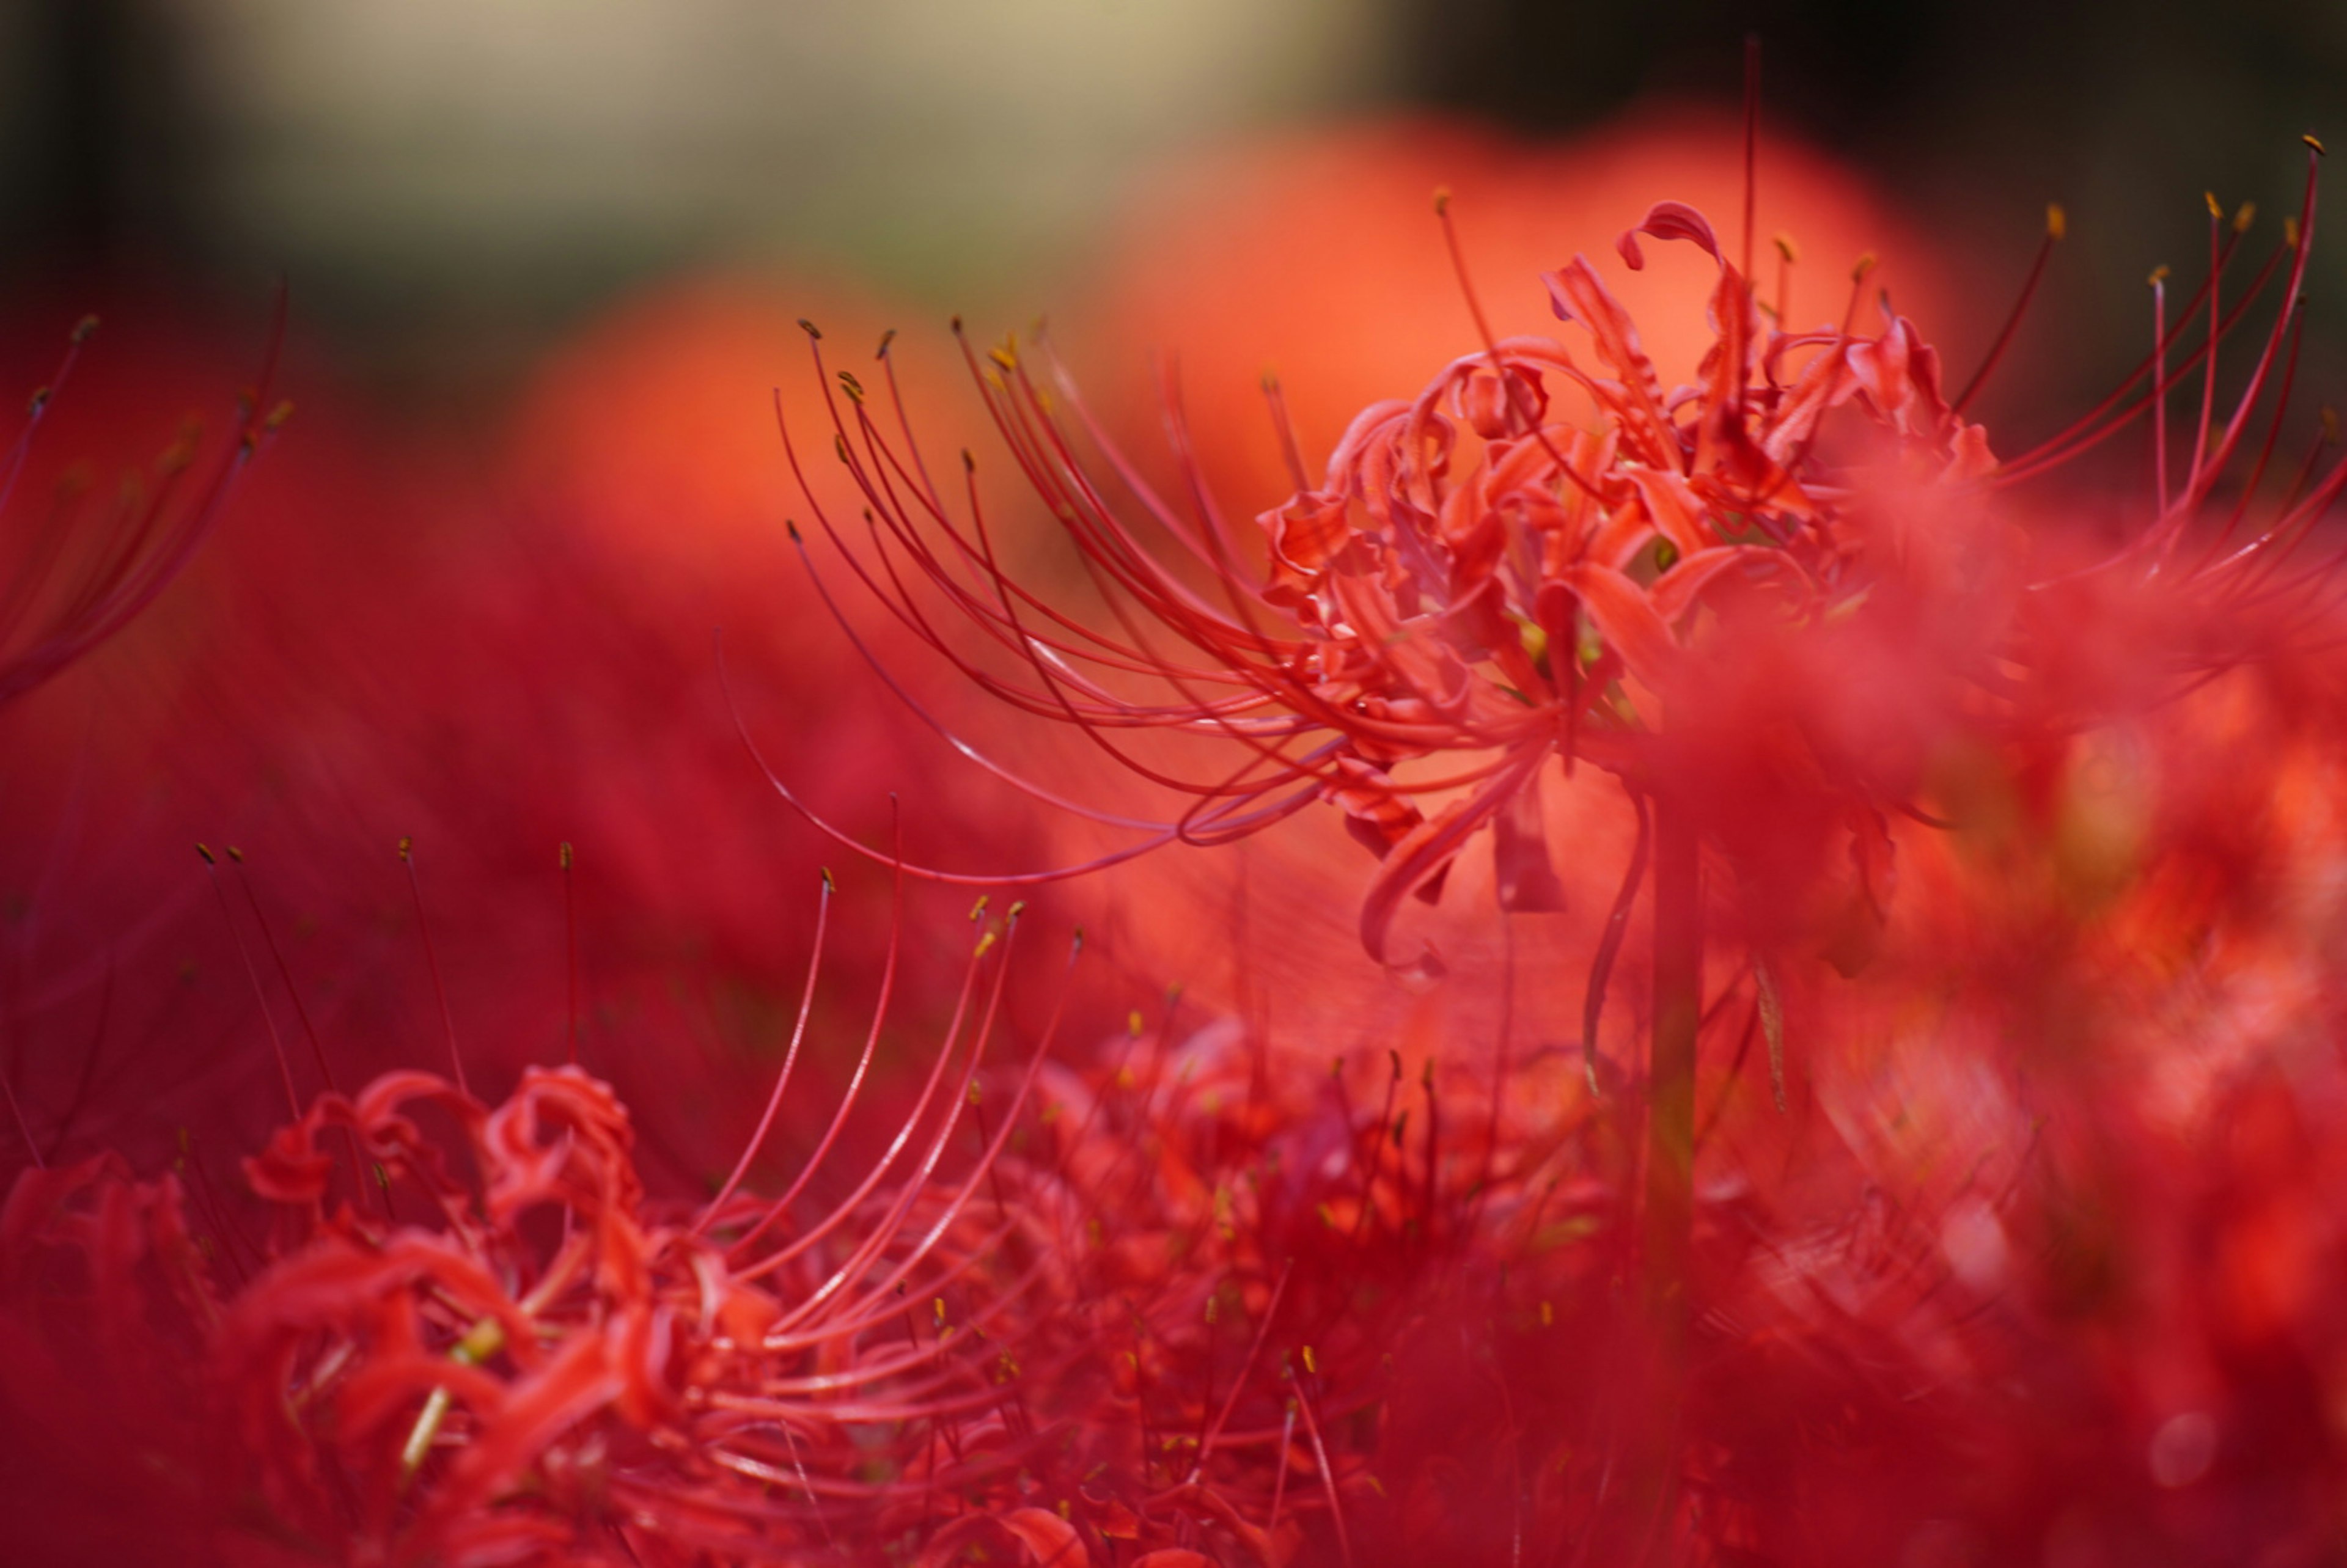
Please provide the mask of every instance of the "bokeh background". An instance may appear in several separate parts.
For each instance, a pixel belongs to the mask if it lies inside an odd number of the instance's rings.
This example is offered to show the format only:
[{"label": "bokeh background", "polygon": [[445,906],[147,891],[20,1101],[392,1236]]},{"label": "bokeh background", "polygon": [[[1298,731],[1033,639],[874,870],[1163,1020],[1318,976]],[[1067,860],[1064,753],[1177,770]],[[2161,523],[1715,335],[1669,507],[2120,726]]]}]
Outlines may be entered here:
[{"label": "bokeh background", "polygon": [[[2061,351],[2034,360],[2030,385],[2056,405],[2101,380],[2142,337],[2144,272],[2199,253],[2199,190],[2277,207],[2291,199],[2299,133],[2336,120],[2347,76],[2347,10],[2289,0],[2209,6],[2181,0],[1984,0],[1881,7],[1826,0],[1653,6],[1612,0],[686,0],[657,6],[609,0],[20,0],[0,15],[0,267],[15,281],[113,276],[248,300],[282,271],[343,364],[411,405],[470,415],[493,404],[556,335],[616,293],[681,268],[719,262],[849,273],[939,311],[1023,313],[1068,304],[1142,171],[1168,155],[1286,124],[1420,106],[1477,118],[1529,137],[1566,138],[1652,104],[1734,101],[1747,29],[1766,41],[1768,117],[1880,180],[1999,309],[2037,235],[2041,201],[2067,203],[2075,241],[2050,285]],[[2326,266],[2311,332],[2334,353],[2344,292]]]}]

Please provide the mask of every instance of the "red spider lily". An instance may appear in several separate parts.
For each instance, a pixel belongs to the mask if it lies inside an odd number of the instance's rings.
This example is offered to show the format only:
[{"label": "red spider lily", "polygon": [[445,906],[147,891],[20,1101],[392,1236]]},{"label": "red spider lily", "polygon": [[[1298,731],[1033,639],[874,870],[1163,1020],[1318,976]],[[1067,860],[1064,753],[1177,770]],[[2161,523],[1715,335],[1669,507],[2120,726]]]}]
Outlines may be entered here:
[{"label": "red spider lily", "polygon": [[[1058,1024],[1056,1013],[1021,1066],[983,1070],[1001,1011],[1010,945],[992,927],[976,944],[948,1032],[905,1121],[860,1177],[829,1175],[864,1069],[822,1140],[779,1196],[753,1196],[743,1185],[793,1075],[810,1015],[815,975],[758,1133],[712,1200],[685,1207],[646,1198],[628,1113],[608,1086],[574,1067],[532,1068],[494,1110],[436,1074],[397,1071],[352,1096],[323,1093],[243,1168],[273,1217],[259,1237],[214,1194],[194,1202],[176,1180],[138,1184],[111,1157],[21,1176],[5,1209],[0,1366],[20,1431],[46,1430],[56,1358],[81,1338],[59,1314],[92,1305],[107,1378],[161,1379],[133,1403],[109,1383],[84,1406],[92,1447],[53,1451],[42,1471],[82,1489],[125,1419],[170,1418],[147,1434],[164,1496],[149,1520],[161,1534],[228,1562],[276,1562],[307,1554],[393,1562],[790,1560],[876,1536],[876,1520],[896,1506],[939,1522],[1036,1443],[1018,1363],[1048,1372],[1060,1351],[1021,1336],[1057,1266],[1024,1209],[1020,1168],[1004,1161]],[[172,1312],[138,1314],[142,1274],[168,1286]],[[887,981],[862,1059],[868,1068],[888,1005]],[[846,1189],[825,1204],[803,1204],[817,1181]],[[229,1446],[204,1450],[210,1411]],[[990,1080],[1009,1092],[990,1106],[979,1091]]]},{"label": "red spider lily", "polygon": [[[494,1085],[526,1061],[579,1056],[631,1102],[647,1167],[672,1185],[698,1174],[697,1144],[745,1136],[789,1008],[774,956],[807,934],[805,904],[777,891],[814,876],[822,854],[743,764],[711,675],[710,627],[723,623],[736,666],[763,677],[808,666],[827,633],[773,530],[775,574],[743,571],[742,498],[779,488],[760,387],[719,349],[798,329],[763,297],[690,289],[592,324],[549,368],[519,415],[510,466],[491,485],[439,445],[385,428],[313,368],[297,438],[239,483],[234,518],[167,601],[98,659],[8,707],[0,753],[11,810],[0,825],[0,903],[30,912],[0,932],[0,1050],[27,1125],[0,1115],[0,1161],[74,1161],[111,1147],[143,1166],[168,1157],[182,1131],[215,1163],[260,1140],[282,1105],[264,1020],[283,1031],[299,1094],[356,1084],[403,1062],[449,1063],[396,839],[415,838],[447,1007],[472,1064]],[[116,454],[118,435],[170,415],[211,359],[152,318],[110,323],[115,349],[83,366],[48,415],[12,515],[37,512],[58,449]],[[824,806],[885,834],[888,793],[919,775],[921,738],[887,708],[811,688],[756,714],[826,757]],[[691,420],[747,395],[751,433],[768,432],[758,477],[729,466],[720,425],[701,487],[678,487],[669,407]],[[909,1035],[943,1023],[958,958],[919,941],[905,956]],[[981,789],[956,808],[919,812],[911,831],[980,834],[1008,855],[1039,855]],[[829,972],[871,981],[887,946],[876,922],[831,932]],[[246,862],[220,864],[224,916],[187,846],[237,843]],[[652,1060],[633,1043],[649,1033],[681,1042]]]},{"label": "red spider lily", "polygon": [[[280,292],[258,382],[239,396],[231,441],[203,467],[202,427],[192,419],[152,464],[127,474],[110,502],[93,501],[88,472],[77,466],[60,473],[43,516],[19,498],[40,429],[69,384],[99,323],[95,316],[83,317],[69,333],[67,346],[49,381],[31,393],[22,426],[0,460],[0,524],[10,536],[0,586],[0,710],[10,710],[128,628],[182,574],[213,529],[239,477],[291,415],[291,403],[269,401],[284,330],[284,300]],[[23,1046],[12,1038],[0,1069],[14,1132],[36,1164],[42,1154],[16,1093]],[[10,996],[12,1027],[23,1006],[21,996]]]},{"label": "red spider lily", "polygon": [[[1594,366],[1553,340],[1512,339],[1457,359],[1411,401],[1378,404],[1356,420],[1317,484],[1263,516],[1263,578],[1247,579],[1245,549],[1201,488],[1194,520],[1156,499],[1112,447],[1106,456],[1160,527],[1191,549],[1215,593],[1150,556],[1075,458],[1066,423],[1100,434],[1063,380],[1056,405],[1010,344],[971,364],[1021,470],[1064,524],[1115,611],[1116,633],[1081,625],[1009,579],[978,514],[964,527],[858,390],[833,401],[834,446],[876,522],[877,563],[855,568],[902,621],[1020,710],[1061,721],[1197,804],[1143,843],[1219,841],[1268,825],[1316,797],[1334,801],[1385,864],[1363,901],[1363,942],[1380,956],[1401,897],[1433,887],[1466,837],[1488,824],[1500,831],[1503,906],[1539,909],[1554,897],[1522,785],[1548,754],[1594,762],[1653,792],[1664,704],[1702,705],[1701,680],[1790,624],[1826,629],[1860,612],[1915,545],[1882,535],[1882,477],[1855,465],[1857,432],[1830,432],[1828,415],[1853,409],[1904,475],[1896,503],[1928,507],[1915,481],[1965,497],[1989,477],[2024,477],[2106,436],[2151,399],[2123,406],[2127,386],[2074,431],[2002,466],[1943,394],[1938,356],[1906,318],[1888,315],[1878,336],[1855,335],[1856,291],[1840,325],[1798,333],[1765,320],[1758,297],[1698,213],[1665,202],[1621,239],[1624,261],[1643,265],[1638,235],[1695,243],[1717,264],[1713,344],[1696,383],[1665,396],[1631,323],[1586,257],[1545,276],[1556,313],[1589,328]],[[2238,450],[2295,320],[2312,219],[2312,179],[2291,245],[2284,305],[2221,436],[2205,402],[2192,479],[2123,561],[2174,575],[2177,543]],[[2229,549],[2248,491],[2215,539],[2199,543],[2199,597],[2319,594],[2324,573],[2270,575],[2337,494],[2337,473]],[[1178,774],[1120,747],[1117,733],[1141,727],[1231,741],[1235,764],[1221,776]],[[919,587],[1017,656],[1009,676],[952,652]],[[1484,754],[1432,778],[1397,778],[1396,766],[1450,753]],[[1734,622],[1715,651],[1688,646],[1683,628]],[[1578,391],[1588,415],[1551,415],[1551,384]],[[1163,681],[1152,698],[1129,696],[1110,683],[1120,671]],[[1891,794],[1861,774],[1839,784],[1860,807]],[[1416,797],[1467,790],[1430,820]],[[821,526],[839,540],[829,509],[809,494]],[[2082,696],[2055,685],[2047,707]],[[1967,537],[1946,554],[1997,541]]]},{"label": "red spider lily", "polygon": [[[290,415],[291,405],[268,402],[283,328],[283,297],[281,293],[259,381],[241,397],[233,438],[205,476],[189,479],[199,459],[200,429],[185,430],[148,471],[127,480],[104,522],[92,524],[85,481],[59,488],[46,519],[13,526],[23,533],[0,594],[0,704],[23,697],[120,631],[156,599],[187,566],[215,524],[235,479]],[[44,415],[67,385],[98,322],[89,315],[74,326],[66,353],[48,382],[32,392],[21,429],[0,461],[0,515],[9,511]]]},{"label": "red spider lily", "polygon": [[[1297,493],[1262,517],[1261,569],[1190,466],[1188,507],[1167,505],[1105,438],[1063,375],[1046,389],[1015,343],[965,356],[1023,477],[1065,528],[1110,613],[1105,626],[1070,614],[1011,576],[984,518],[969,456],[965,497],[949,505],[908,436],[846,372],[830,407],[832,454],[858,487],[869,545],[859,551],[810,487],[815,522],[892,617],[1013,708],[1057,721],[1190,805],[1169,821],[1087,814],[1143,835],[1125,848],[1031,881],[1105,866],[1170,843],[1226,843],[1327,799],[1382,862],[1361,905],[1362,944],[1382,962],[1404,897],[1431,896],[1470,837],[1490,825],[1502,909],[1553,909],[1560,893],[1532,786],[1552,757],[1615,774],[1639,805],[1639,839],[1592,967],[1581,1035],[1595,1091],[1597,1017],[1634,897],[1653,866],[1655,931],[1639,1253],[1653,1324],[1654,1414],[1626,1437],[1628,1491],[1600,1529],[1611,1550],[1630,1550],[1693,1474],[1672,1451],[1688,1355],[1696,1094],[1706,928],[1738,936],[1781,1105],[1785,959],[1819,951],[1848,972],[1865,963],[1892,902],[1891,815],[1915,805],[1935,766],[1969,747],[2018,764],[2270,647],[2264,631],[2320,613],[2336,574],[2277,567],[2347,485],[2346,464],[2232,544],[2264,473],[2260,462],[2213,537],[2193,530],[2270,384],[2282,384],[2313,231],[2312,162],[2302,212],[2250,292],[2223,309],[2224,223],[2213,202],[2202,407],[2188,479],[2173,492],[2161,414],[2157,520],[2128,549],[2081,572],[2047,573],[1991,507],[1994,487],[2102,439],[2144,406],[2166,409],[2168,333],[2162,321],[2149,397],[2122,408],[2127,389],[2035,454],[2001,465],[1962,408],[2003,349],[1951,400],[1933,348],[1886,303],[1876,335],[1855,333],[1868,263],[1860,261],[1839,323],[1803,332],[1767,319],[1751,282],[1749,219],[1738,262],[1691,207],[1660,202],[1618,242],[1626,264],[1643,266],[1640,237],[1693,244],[1713,261],[1712,344],[1692,384],[1665,394],[1630,319],[1585,256],[1543,276],[1556,315],[1587,332],[1588,361],[1556,339],[1495,338],[1468,291],[1482,341],[1412,398],[1375,405],[1356,419],[1314,486],[1283,426]],[[2217,345],[2285,260],[2282,302],[2229,419],[2214,425]],[[1079,430],[1186,560],[1166,565],[1075,456]],[[1134,730],[1215,741],[1225,764],[1203,771],[1133,743]],[[939,628],[948,617],[976,627],[993,651],[965,654]],[[805,486],[813,455],[784,421],[787,456]],[[1727,901],[1704,895],[1706,856],[1728,872]],[[1179,401],[1167,399],[1176,460],[1188,457]],[[2147,614],[2171,629],[2165,644],[2127,622]],[[1437,197],[1463,289],[1466,262]],[[1430,948],[1406,967],[1439,972]]]}]

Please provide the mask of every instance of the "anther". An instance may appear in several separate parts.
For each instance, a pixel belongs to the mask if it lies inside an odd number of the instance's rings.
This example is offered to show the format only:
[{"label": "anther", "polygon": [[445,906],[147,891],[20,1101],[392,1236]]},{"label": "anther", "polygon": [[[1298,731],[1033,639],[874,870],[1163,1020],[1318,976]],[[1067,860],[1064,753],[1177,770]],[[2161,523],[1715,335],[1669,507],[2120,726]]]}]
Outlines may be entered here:
[{"label": "anther", "polygon": [[2154,268],[2147,276],[2147,282],[2149,286],[2157,287],[2163,284],[2172,275],[2171,269],[2164,263]]},{"label": "anther", "polygon": [[2059,202],[2048,202],[2045,209],[2046,231],[2048,238],[2059,241],[2066,237],[2066,212]]},{"label": "anther", "polygon": [[1854,265],[1851,273],[1853,282],[1860,282],[1870,274],[1879,264],[1879,258],[1871,251],[1861,254]]},{"label": "anther", "polygon": [[1438,216],[1446,214],[1452,194],[1447,186],[1438,186],[1432,193],[1433,210]]},{"label": "anther", "polygon": [[2236,235],[2246,233],[2253,223],[2257,209],[2255,202],[2245,200],[2237,210],[2230,226]]},{"label": "anther", "polygon": [[2319,156],[2328,156],[2322,142],[2311,133],[2304,133],[2301,138],[2302,141]]},{"label": "anther", "polygon": [[2212,220],[2221,220],[2223,214],[2220,203],[2212,191],[2204,191],[2204,200]]},{"label": "anther", "polygon": [[69,334],[69,342],[76,345],[86,343],[100,325],[100,318],[93,313],[84,315],[76,324]]},{"label": "anther", "polygon": [[1782,261],[1788,264],[1799,262],[1799,251],[1795,241],[1788,233],[1780,231],[1773,237],[1773,244]]},{"label": "anther", "polygon": [[797,324],[814,340],[820,341],[823,335],[819,328],[808,319],[803,317],[798,319]]},{"label": "anther", "polygon": [[897,334],[897,330],[893,327],[885,331],[880,339],[875,356],[876,360],[886,360],[893,341]]},{"label": "anther", "polygon": [[206,865],[210,866],[218,864],[212,853],[205,844],[199,842],[195,846],[197,852]]}]

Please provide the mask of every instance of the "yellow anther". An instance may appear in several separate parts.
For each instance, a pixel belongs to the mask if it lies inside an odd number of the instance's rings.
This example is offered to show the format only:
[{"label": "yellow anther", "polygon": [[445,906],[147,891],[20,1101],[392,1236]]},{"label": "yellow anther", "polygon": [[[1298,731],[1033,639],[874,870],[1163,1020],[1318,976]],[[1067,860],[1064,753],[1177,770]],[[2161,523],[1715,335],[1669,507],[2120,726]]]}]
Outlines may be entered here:
[{"label": "yellow anther", "polygon": [[1773,243],[1782,261],[1789,264],[1799,261],[1799,250],[1793,239],[1788,233],[1780,231],[1773,237]]},{"label": "yellow anther", "polygon": [[2066,237],[2066,212],[2059,202],[2048,202],[2045,210],[2046,231],[2049,237],[2057,241]]}]

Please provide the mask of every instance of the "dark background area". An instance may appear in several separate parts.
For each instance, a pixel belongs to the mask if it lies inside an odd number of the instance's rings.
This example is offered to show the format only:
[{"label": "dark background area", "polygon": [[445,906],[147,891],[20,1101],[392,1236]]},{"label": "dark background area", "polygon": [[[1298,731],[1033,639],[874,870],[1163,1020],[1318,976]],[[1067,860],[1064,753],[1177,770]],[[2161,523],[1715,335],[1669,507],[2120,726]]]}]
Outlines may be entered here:
[{"label": "dark background area", "polygon": [[[2200,191],[2260,202],[2269,240],[2296,200],[2301,130],[2347,140],[2347,6],[2280,1],[1866,5],[1848,0],[1660,5],[1610,0],[1316,0],[1271,49],[1230,9],[1199,12],[1197,80],[1221,80],[1214,54],[1266,64],[1214,105],[1176,73],[1162,91],[1191,107],[1099,127],[1116,81],[1088,82],[1087,36],[1034,0],[984,24],[1024,77],[987,89],[988,58],[971,57],[967,98],[946,100],[899,68],[897,39],[853,37],[856,7],[697,0],[664,13],[680,46],[660,77],[626,84],[632,117],[573,145],[564,112],[612,92],[587,64],[544,67],[560,91],[545,115],[498,82],[470,109],[434,100],[402,117],[399,81],[348,98],[376,117],[343,144],[316,107],[343,89],[317,79],[321,56],[371,83],[365,32],[321,36],[310,58],[277,48],[296,13],[275,0],[21,0],[0,27],[0,270],[23,293],[139,292],[251,302],[280,270],[292,274],[305,317],[358,377],[413,397],[497,387],[564,325],[630,283],[709,260],[817,264],[876,277],[917,298],[1037,302],[1076,266],[1126,169],[1183,141],[1266,123],[1399,105],[1439,106],[1537,137],[1565,137],[1644,99],[1736,97],[1747,29],[1764,40],[1767,114],[1876,176],[1953,248],[1999,311],[2027,261],[2047,199],[2066,204],[2072,231],[2009,401],[2067,407],[2137,354],[2148,327],[2141,279],[2159,261],[2192,280],[2205,242]],[[706,101],[761,103],[756,87],[710,87],[753,37],[847,84],[844,109],[693,118]],[[467,31],[507,11],[508,34],[562,25],[557,11],[519,0],[507,5],[418,7],[403,28],[415,81],[483,51]],[[2310,380],[2319,396],[2347,346],[2346,246],[2317,250]],[[1035,84],[1072,95],[1034,136],[1005,135],[995,163],[963,158]],[[911,4],[868,7],[869,26],[918,41],[923,13]],[[1118,27],[1155,2],[1099,0],[1077,23]],[[278,77],[307,77],[303,113],[272,111]],[[921,171],[950,149],[955,195],[940,201]],[[465,208],[440,200],[486,169],[498,179]],[[692,200],[598,198],[685,186]],[[1032,59],[1056,26],[1069,56]],[[1107,149],[1055,164],[1060,142]],[[773,103],[808,95],[778,74]],[[1099,74],[1153,68],[1121,56]]]}]

